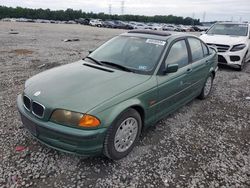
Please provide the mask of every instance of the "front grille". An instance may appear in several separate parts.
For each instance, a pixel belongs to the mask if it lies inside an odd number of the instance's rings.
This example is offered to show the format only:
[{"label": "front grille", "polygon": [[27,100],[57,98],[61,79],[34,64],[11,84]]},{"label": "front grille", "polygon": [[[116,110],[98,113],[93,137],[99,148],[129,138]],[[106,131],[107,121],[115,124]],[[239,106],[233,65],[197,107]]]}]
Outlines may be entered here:
[{"label": "front grille", "polygon": [[225,58],[221,55],[218,55],[218,62],[220,63],[227,64],[227,62]]},{"label": "front grille", "polygon": [[28,97],[24,95],[23,98],[24,106],[29,112],[31,108],[31,101],[29,97],[28,99]]},{"label": "front grille", "polygon": [[41,118],[43,117],[44,113],[44,108],[45,110],[44,106],[39,103],[38,103],[34,101],[32,103],[32,113],[37,116]]},{"label": "front grille", "polygon": [[220,52],[225,52],[229,50],[230,46],[228,45],[217,44],[207,43],[208,46],[216,46],[216,47],[219,53]]},{"label": "front grille", "polygon": [[25,95],[23,97],[23,105],[25,108],[27,110],[31,112],[36,116],[40,118],[43,118],[45,109],[45,107],[41,104],[35,101],[33,101],[28,97]]}]

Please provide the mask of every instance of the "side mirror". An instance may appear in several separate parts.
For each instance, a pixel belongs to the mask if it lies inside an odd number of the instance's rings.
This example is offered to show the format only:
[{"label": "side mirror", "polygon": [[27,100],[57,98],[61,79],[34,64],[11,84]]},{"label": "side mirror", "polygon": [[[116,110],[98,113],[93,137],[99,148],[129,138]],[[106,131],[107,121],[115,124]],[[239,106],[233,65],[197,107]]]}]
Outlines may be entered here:
[{"label": "side mirror", "polygon": [[89,50],[88,53],[90,54],[95,50],[93,49],[91,50]]},{"label": "side mirror", "polygon": [[164,72],[164,74],[168,73],[172,73],[177,72],[178,68],[178,64],[168,64],[165,69]]}]

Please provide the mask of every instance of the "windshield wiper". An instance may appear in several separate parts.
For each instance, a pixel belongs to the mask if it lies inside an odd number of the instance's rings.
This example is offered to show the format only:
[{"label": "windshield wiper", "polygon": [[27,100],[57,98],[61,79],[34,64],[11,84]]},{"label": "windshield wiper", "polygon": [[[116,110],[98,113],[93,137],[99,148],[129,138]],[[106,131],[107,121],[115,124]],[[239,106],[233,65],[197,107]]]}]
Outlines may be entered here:
[{"label": "windshield wiper", "polygon": [[112,66],[124,71],[130,72],[134,72],[134,71],[126,67],[115,63],[103,61],[100,62],[103,64],[104,64]]},{"label": "windshield wiper", "polygon": [[89,56],[85,57],[85,59],[89,59],[93,61],[94,62],[99,65],[103,65],[101,62]]}]

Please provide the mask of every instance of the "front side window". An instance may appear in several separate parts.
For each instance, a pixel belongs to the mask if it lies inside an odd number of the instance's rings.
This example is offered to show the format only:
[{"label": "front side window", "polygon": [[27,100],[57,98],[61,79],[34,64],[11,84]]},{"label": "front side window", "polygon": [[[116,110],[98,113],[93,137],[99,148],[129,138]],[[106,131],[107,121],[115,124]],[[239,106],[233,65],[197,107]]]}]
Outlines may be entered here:
[{"label": "front side window", "polygon": [[204,55],[203,54],[203,49],[201,43],[201,41],[195,38],[188,38],[188,40],[190,47],[192,56],[192,60],[193,62],[198,60],[202,59]]},{"label": "front side window", "polygon": [[185,40],[180,40],[173,44],[170,50],[166,60],[165,62],[166,66],[168,64],[178,64],[179,66],[179,68],[181,68],[187,65],[188,65],[189,60],[188,59],[188,53],[186,44]]}]

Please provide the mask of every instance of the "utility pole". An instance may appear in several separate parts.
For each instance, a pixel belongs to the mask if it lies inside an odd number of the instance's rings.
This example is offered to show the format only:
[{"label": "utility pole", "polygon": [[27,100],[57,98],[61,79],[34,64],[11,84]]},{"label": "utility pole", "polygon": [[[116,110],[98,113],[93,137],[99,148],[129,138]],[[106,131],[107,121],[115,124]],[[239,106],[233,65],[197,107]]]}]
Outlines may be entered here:
[{"label": "utility pole", "polygon": [[205,22],[206,14],[206,12],[204,12],[203,15],[203,22]]},{"label": "utility pole", "polygon": [[113,14],[112,13],[112,4],[109,4],[109,15]]},{"label": "utility pole", "polygon": [[121,15],[125,14],[124,13],[124,5],[125,1],[123,0],[121,2]]},{"label": "utility pole", "polygon": [[194,21],[195,13],[193,11],[192,18],[192,24],[194,27]]}]

